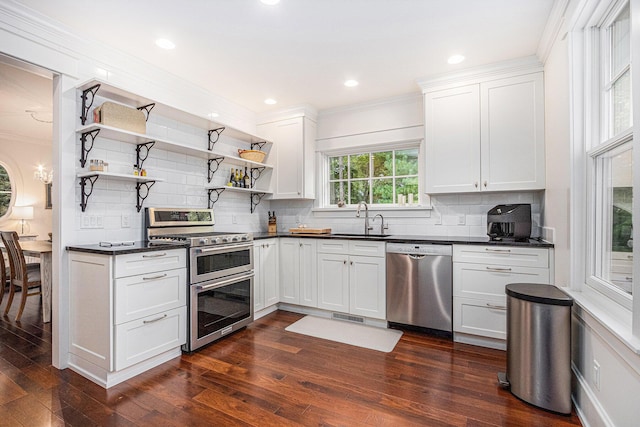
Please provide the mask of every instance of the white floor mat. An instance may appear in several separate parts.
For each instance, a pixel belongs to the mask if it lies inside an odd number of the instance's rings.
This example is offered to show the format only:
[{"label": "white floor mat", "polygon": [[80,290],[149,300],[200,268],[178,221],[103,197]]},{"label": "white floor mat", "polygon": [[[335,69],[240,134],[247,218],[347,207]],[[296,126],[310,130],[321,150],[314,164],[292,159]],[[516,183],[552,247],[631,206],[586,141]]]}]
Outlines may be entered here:
[{"label": "white floor mat", "polygon": [[402,335],[401,331],[351,323],[347,322],[312,316],[306,316],[285,328],[286,331],[293,332],[342,343],[384,352],[391,352],[399,340]]}]

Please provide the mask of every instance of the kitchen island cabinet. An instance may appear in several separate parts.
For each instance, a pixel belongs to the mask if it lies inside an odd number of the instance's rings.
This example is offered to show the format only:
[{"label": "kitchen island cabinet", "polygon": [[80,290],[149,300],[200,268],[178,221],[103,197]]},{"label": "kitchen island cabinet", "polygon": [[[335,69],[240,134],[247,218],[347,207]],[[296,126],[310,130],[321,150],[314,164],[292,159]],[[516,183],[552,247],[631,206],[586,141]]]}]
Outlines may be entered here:
[{"label": "kitchen island cabinet", "polygon": [[430,194],[487,191],[539,190],[545,188],[543,72],[530,72],[503,78],[493,77],[484,81],[453,87],[429,87],[424,89],[426,165],[426,192]]},{"label": "kitchen island cabinet", "polygon": [[74,370],[102,386],[108,388],[175,357],[181,354],[181,347],[186,341],[186,294],[187,290],[186,249],[175,249],[144,251],[114,255],[70,250],[69,262],[70,276],[70,349],[69,366]]}]

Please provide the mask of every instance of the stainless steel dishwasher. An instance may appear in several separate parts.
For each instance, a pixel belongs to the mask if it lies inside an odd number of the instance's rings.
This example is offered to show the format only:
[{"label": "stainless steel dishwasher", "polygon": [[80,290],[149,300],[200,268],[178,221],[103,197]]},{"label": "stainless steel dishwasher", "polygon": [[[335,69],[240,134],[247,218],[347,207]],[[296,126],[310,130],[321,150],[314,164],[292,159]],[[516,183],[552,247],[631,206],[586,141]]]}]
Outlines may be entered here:
[{"label": "stainless steel dishwasher", "polygon": [[429,332],[450,337],[452,336],[452,245],[396,243],[387,243],[386,250],[387,254],[386,258],[387,320],[391,326],[400,326],[405,325],[425,329]]}]

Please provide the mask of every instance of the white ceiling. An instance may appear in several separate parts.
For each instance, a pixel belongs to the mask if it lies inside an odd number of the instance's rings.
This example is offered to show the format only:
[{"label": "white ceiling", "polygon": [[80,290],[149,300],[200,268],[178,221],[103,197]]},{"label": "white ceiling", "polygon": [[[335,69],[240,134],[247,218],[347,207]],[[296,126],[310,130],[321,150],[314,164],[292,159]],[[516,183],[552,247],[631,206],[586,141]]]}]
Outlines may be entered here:
[{"label": "white ceiling", "polygon": [[[100,0],[15,0],[62,23],[70,30],[140,58],[256,112],[270,111],[293,105],[309,104],[320,110],[419,91],[417,79],[446,72],[535,54],[554,0],[282,0],[277,6],[266,6],[258,0]],[[154,41],[160,37],[170,38],[176,45],[175,50],[167,51],[155,46]],[[447,64],[447,58],[453,54],[463,54],[467,61],[455,66]],[[357,79],[361,85],[347,89],[342,83],[347,79]],[[262,102],[267,96],[279,100],[275,106],[267,106]]]}]

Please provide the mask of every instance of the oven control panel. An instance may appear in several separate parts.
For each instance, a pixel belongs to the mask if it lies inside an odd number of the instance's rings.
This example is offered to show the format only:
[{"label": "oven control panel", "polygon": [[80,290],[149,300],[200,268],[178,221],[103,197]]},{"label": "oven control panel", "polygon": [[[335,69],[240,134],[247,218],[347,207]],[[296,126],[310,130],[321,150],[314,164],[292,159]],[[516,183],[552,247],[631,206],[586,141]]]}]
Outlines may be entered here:
[{"label": "oven control panel", "polygon": [[251,233],[243,233],[239,234],[226,234],[218,236],[195,237],[191,238],[191,247],[204,246],[211,246],[227,244],[236,243],[249,242],[253,240],[253,237]]}]

